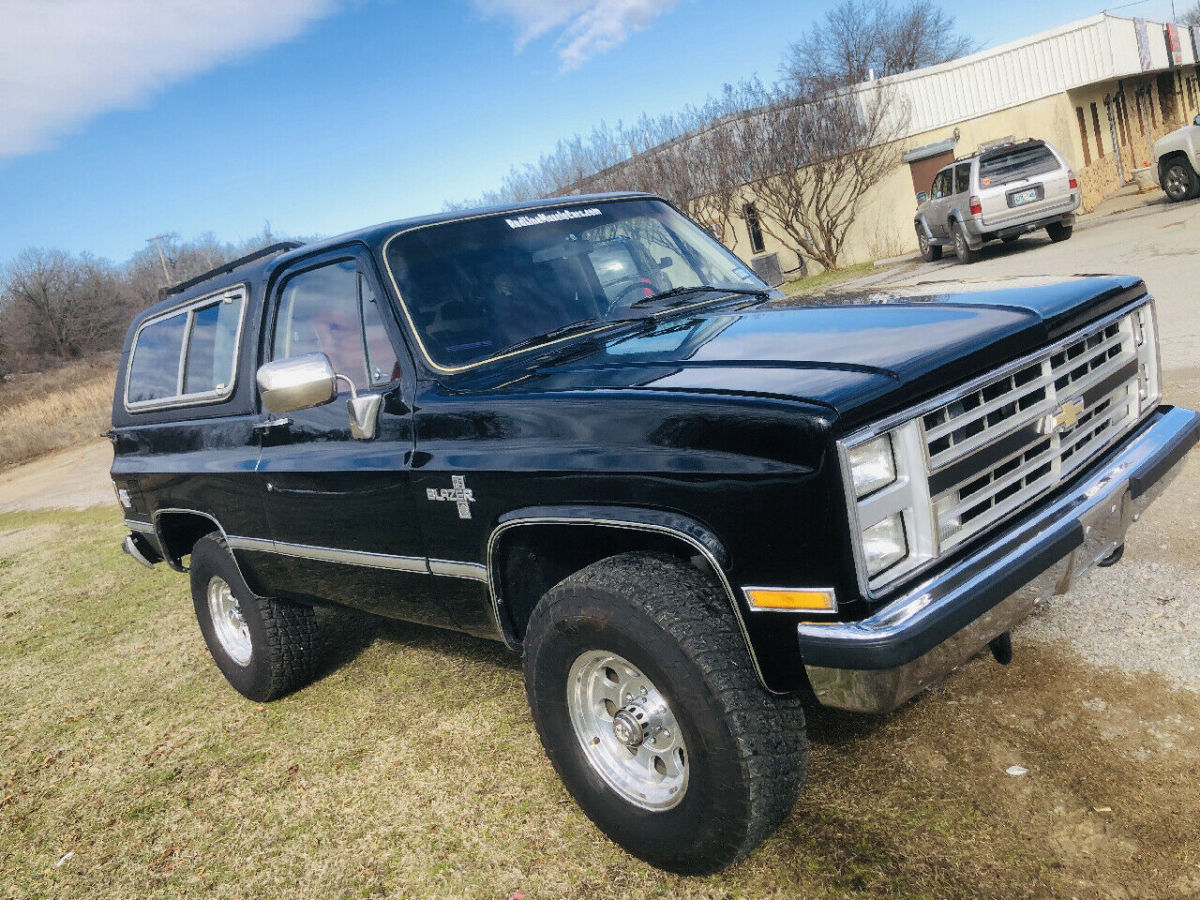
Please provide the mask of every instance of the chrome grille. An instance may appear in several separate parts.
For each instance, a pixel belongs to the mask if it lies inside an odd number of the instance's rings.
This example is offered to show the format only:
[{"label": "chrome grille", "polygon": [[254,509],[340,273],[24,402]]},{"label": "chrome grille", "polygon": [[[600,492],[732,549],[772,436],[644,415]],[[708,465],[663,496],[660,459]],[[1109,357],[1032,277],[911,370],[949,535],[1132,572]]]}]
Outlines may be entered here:
[{"label": "chrome grille", "polygon": [[988,383],[921,417],[928,456],[932,503],[941,551],[959,544],[1058,485],[1135,425],[1138,414],[1139,366],[1135,328],[1141,327],[1136,312],[1081,334],[1078,338],[1019,369]]}]

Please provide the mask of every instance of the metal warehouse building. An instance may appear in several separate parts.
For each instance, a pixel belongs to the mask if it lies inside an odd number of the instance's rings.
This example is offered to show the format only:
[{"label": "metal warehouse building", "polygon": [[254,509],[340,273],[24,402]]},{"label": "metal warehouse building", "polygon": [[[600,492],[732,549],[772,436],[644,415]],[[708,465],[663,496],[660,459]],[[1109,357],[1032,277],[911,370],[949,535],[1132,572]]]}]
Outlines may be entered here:
[{"label": "metal warehouse building", "polygon": [[[1063,152],[1079,176],[1083,192],[1083,212],[1094,208],[1102,198],[1132,180],[1134,170],[1152,164],[1150,146],[1157,138],[1189,122],[1200,110],[1198,71],[1200,29],[1103,14],[946,63],[869,83],[871,88],[883,86],[908,113],[901,141],[903,164],[869,194],[847,241],[846,264],[892,256],[916,250],[913,222],[916,192],[929,190],[933,173],[956,157],[967,157],[980,145],[1009,137],[1046,139]],[[768,233],[737,220],[736,248],[744,255],[767,256],[777,252],[781,269],[790,270],[798,264],[794,253],[776,244]]]}]

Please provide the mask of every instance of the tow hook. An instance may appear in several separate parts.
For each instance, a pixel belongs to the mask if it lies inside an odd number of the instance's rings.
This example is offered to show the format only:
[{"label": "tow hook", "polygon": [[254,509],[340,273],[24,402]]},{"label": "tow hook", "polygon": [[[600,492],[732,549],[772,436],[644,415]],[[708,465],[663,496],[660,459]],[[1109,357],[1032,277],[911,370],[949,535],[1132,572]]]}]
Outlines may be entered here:
[{"label": "tow hook", "polygon": [[996,662],[1002,665],[1007,665],[1012,661],[1013,655],[1011,637],[1011,632],[1005,632],[989,642],[989,647]]}]

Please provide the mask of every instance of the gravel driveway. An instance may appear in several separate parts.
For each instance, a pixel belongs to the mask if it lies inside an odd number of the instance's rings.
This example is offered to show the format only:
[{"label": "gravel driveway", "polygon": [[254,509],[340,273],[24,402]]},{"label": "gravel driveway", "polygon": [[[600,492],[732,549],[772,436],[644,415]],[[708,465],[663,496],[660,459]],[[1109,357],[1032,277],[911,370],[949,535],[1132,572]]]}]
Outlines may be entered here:
[{"label": "gravel driveway", "polygon": [[[1015,652],[1020,655],[1023,640],[1062,642],[1095,664],[1161,674],[1177,685],[1200,691],[1200,518],[1200,449],[1192,452],[1176,482],[1129,532],[1125,554],[1118,566],[1093,570],[1063,596],[1051,598],[1014,634]],[[908,264],[877,272],[854,283],[856,287],[880,288],[931,280],[986,279],[1012,275],[1133,274],[1142,277],[1157,300],[1166,401],[1194,409],[1200,404],[1200,252],[1200,201],[1175,205],[1158,204],[1095,220],[1082,219],[1071,240],[1053,245],[1042,231],[1012,244],[986,244],[978,262],[964,267],[951,255],[936,263]]]}]

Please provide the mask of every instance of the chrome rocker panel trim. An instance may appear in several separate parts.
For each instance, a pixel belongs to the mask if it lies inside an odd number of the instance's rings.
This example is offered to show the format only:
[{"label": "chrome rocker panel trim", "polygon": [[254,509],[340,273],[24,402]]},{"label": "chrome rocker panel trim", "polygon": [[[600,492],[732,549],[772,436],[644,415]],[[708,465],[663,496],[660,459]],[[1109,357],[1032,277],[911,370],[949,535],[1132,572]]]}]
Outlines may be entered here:
[{"label": "chrome rocker panel trim", "polygon": [[[847,623],[804,623],[798,626],[798,638],[809,682],[822,705],[862,712],[887,712],[942,679],[1029,615],[1036,600],[1067,592],[1073,580],[1123,544],[1127,528],[1178,474],[1186,455],[1200,436],[1200,415],[1187,409],[1163,407],[1134,435],[1052,503],[935,576],[908,591],[863,621]],[[929,647],[931,636],[949,628],[950,633]]]}]

